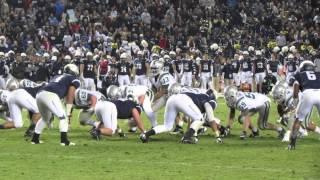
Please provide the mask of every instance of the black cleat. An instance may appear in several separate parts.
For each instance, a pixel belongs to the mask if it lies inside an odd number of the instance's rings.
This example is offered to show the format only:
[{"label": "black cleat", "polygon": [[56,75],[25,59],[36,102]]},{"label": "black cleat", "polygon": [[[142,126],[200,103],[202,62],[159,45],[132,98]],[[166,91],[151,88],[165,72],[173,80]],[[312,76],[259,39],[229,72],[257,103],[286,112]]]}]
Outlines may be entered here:
[{"label": "black cleat", "polygon": [[197,135],[201,135],[206,134],[204,133],[208,130],[207,129],[206,127],[204,127],[200,128],[197,132]]},{"label": "black cleat", "polygon": [[296,138],[290,138],[290,144],[288,146],[287,150],[295,150],[296,142]]},{"label": "black cleat", "polygon": [[247,139],[247,135],[246,131],[243,131],[240,135],[240,139],[243,140]]},{"label": "black cleat", "polygon": [[249,135],[249,137],[254,138],[259,137],[259,131],[258,128],[256,132],[254,131],[251,132],[253,133]]},{"label": "black cleat", "polygon": [[32,137],[32,136],[34,132],[34,130],[31,130],[29,129],[25,132],[24,136],[25,138],[29,138]]},{"label": "black cleat", "polygon": [[91,134],[92,138],[98,141],[102,138],[100,137],[101,135],[100,131],[97,129],[93,127],[90,131],[90,136]]},{"label": "black cleat", "polygon": [[176,126],[174,130],[171,132],[169,133],[172,134],[183,134],[184,132],[182,127],[178,126]]},{"label": "black cleat", "polygon": [[181,143],[186,144],[196,144],[198,139],[196,138],[193,139],[192,137],[185,137],[185,136],[181,139]]},{"label": "black cleat", "polygon": [[144,133],[142,133],[139,138],[141,138],[139,139],[143,142],[141,143],[148,143],[149,139],[149,137]]},{"label": "black cleat", "polygon": [[282,130],[277,132],[280,133],[278,135],[279,140],[280,139],[284,139],[283,138],[286,132],[286,130],[282,128]]},{"label": "black cleat", "polygon": [[219,128],[220,136],[221,137],[225,137],[229,135],[230,133],[230,129],[229,128],[225,128],[225,127],[221,125]]}]

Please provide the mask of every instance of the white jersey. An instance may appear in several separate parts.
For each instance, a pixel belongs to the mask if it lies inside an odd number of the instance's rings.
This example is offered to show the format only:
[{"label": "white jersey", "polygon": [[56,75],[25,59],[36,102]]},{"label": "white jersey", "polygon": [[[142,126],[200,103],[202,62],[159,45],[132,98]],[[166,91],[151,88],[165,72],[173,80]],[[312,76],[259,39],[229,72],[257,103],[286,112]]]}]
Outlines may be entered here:
[{"label": "white jersey", "polygon": [[152,103],[153,97],[154,99],[154,94],[152,90],[151,89],[147,87],[142,85],[137,85],[132,84],[128,85],[122,86],[120,88],[122,98],[127,98],[131,94],[136,101],[140,96],[144,96],[147,95]]},{"label": "white jersey", "polygon": [[155,87],[158,88],[160,88],[162,86],[166,86],[168,87],[175,83],[176,83],[176,82],[175,78],[169,73],[166,72],[162,73],[161,73],[158,78],[157,82],[155,83]]},{"label": "white jersey", "polygon": [[90,100],[92,96],[95,96],[97,99],[97,101],[104,100],[108,99],[104,96],[104,95],[97,91],[92,91],[84,89],[77,89],[75,92],[75,103],[78,107],[85,108],[89,108],[89,107],[91,104],[91,100]]},{"label": "white jersey", "polygon": [[4,90],[0,91],[0,104],[5,105],[3,104],[7,104],[9,97],[10,99],[11,92],[7,90]]},{"label": "white jersey", "polygon": [[238,99],[237,97],[236,109],[240,110],[241,111],[245,111],[257,108],[264,105],[265,103],[269,103],[270,101],[270,99],[265,95],[259,93],[255,93],[239,92]]}]

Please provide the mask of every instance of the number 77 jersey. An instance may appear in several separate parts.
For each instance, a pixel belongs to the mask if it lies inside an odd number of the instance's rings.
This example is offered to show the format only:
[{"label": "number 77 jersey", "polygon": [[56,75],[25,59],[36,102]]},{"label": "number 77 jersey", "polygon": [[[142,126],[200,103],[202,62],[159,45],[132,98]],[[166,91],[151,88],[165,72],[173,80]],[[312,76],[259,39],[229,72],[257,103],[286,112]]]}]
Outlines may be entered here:
[{"label": "number 77 jersey", "polygon": [[303,92],[304,90],[309,89],[320,89],[320,72],[309,71],[305,71],[303,72],[298,72],[294,75],[295,81],[295,83],[298,83],[301,91]]}]

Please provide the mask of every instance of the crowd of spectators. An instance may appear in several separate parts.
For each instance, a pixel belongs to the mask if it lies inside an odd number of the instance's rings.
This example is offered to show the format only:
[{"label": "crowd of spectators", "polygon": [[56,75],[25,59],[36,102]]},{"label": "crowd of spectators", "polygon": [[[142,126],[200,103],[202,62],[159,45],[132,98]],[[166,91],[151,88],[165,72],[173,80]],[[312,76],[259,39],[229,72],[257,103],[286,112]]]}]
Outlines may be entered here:
[{"label": "crowd of spectators", "polygon": [[250,46],[260,49],[268,50],[271,41],[275,41],[279,47],[293,44],[298,48],[304,45],[318,50],[320,43],[320,19],[319,0],[292,0],[288,1],[276,0],[209,0],[205,1],[199,0],[70,0],[0,0],[0,52],[7,52],[12,49],[16,54],[24,52],[29,56],[59,50],[61,56],[74,53],[74,49],[84,48],[93,52],[98,50],[111,55],[116,54],[118,48],[126,44],[134,42],[141,48],[141,40],[147,41],[149,50],[154,44],[165,50],[186,49],[195,48],[205,52],[209,49],[211,43],[215,43],[224,48],[224,55],[231,58],[237,49],[244,49]]}]

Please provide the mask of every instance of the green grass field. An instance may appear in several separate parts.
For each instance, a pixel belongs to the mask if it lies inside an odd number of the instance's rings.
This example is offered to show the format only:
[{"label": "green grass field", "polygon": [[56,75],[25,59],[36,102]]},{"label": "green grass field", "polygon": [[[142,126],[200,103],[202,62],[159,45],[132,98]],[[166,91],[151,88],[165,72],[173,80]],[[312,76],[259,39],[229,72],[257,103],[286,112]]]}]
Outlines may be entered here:
[{"label": "green grass field", "polygon": [[[209,129],[206,135],[201,136],[197,145],[179,144],[180,136],[167,134],[154,136],[148,144],[142,144],[138,138],[139,134],[128,134],[128,139],[122,139],[117,136],[108,138],[106,137],[99,141],[92,140],[88,133],[89,127],[80,127],[75,117],[69,134],[71,140],[78,145],[71,147],[62,147],[58,144],[60,139],[56,121],[53,129],[46,129],[41,138],[46,143],[39,145],[32,145],[22,137],[28,124],[26,120],[25,128],[17,130],[1,130],[0,147],[0,179],[22,179],[26,180],[45,179],[107,179],[191,179],[195,180],[210,179],[320,179],[320,136],[313,133],[303,139],[298,140],[296,150],[289,152],[285,150],[287,144],[280,141],[274,132],[266,131],[260,133],[262,137],[243,141],[239,139],[240,127],[236,122],[232,132],[232,136],[224,139],[224,144],[216,144],[213,134]],[[224,123],[227,115],[227,110],[223,100],[220,100],[216,114]],[[273,123],[278,118],[273,105],[270,119]],[[123,120],[120,125],[123,129],[127,129],[127,124]],[[163,111],[158,116],[159,122],[163,120]],[[145,120],[145,126],[150,127],[149,123]],[[320,123],[317,118],[315,122]],[[77,116],[77,111],[73,117]]]}]

